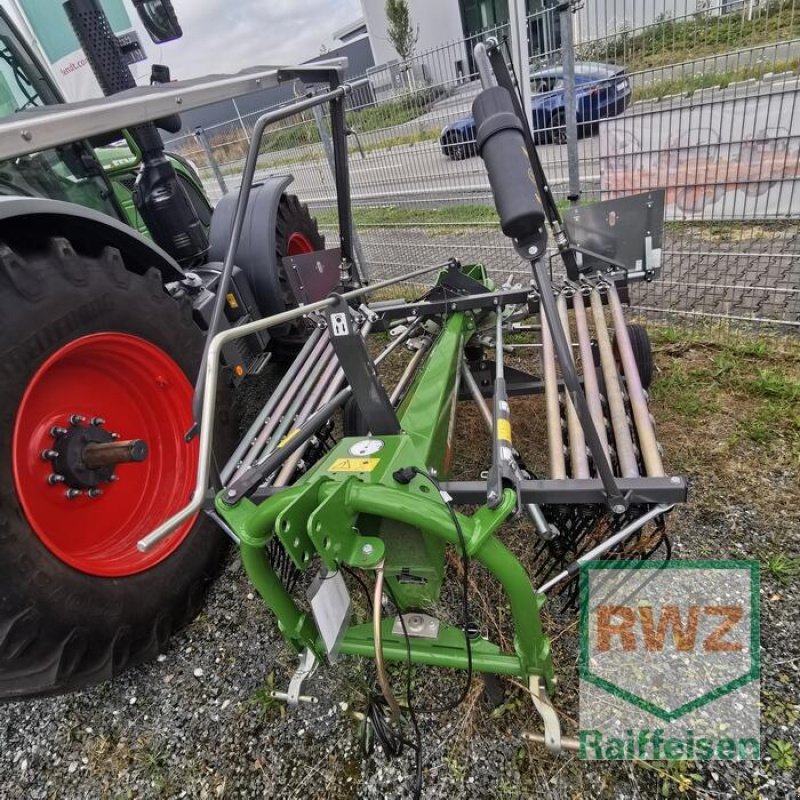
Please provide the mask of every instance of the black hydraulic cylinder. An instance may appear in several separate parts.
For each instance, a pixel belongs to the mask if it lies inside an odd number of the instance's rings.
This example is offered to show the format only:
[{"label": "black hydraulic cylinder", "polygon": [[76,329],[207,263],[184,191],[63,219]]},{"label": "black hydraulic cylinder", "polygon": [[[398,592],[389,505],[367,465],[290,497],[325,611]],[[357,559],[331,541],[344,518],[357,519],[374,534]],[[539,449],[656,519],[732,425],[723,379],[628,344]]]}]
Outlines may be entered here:
[{"label": "black hydraulic cylinder", "polygon": [[472,103],[477,132],[476,136],[478,149],[485,163],[497,211],[503,232],[515,241],[518,250],[528,259],[540,257],[544,251],[547,239],[544,211],[533,176],[523,133],[522,123],[516,115],[510,95],[504,87],[494,86],[483,90]]}]

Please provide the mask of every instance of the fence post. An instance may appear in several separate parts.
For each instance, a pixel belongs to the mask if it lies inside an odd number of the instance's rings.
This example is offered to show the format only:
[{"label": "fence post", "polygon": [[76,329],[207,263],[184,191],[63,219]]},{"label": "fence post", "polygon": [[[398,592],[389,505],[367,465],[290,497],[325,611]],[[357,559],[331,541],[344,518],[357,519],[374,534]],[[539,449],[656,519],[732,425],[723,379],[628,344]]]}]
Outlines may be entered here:
[{"label": "fence post", "polygon": [[215,158],[204,129],[201,127],[197,127],[194,132],[194,136],[200,143],[206,155],[209,164],[214,174],[218,184],[224,196],[228,193],[228,189],[222,173]]},{"label": "fence post", "polygon": [[[335,160],[333,142],[327,125],[324,118],[322,106],[314,106],[311,110],[313,114],[329,167],[330,172],[335,184]],[[370,280],[366,261],[363,255],[360,238],[354,221],[351,221],[353,250],[357,262],[358,272],[368,284]]]},{"label": "fence post", "polygon": [[234,109],[242,130],[244,134],[249,146],[251,142],[250,134],[244,122],[237,103],[235,98],[231,98]]},{"label": "fence post", "polygon": [[577,108],[575,76],[575,61],[573,27],[573,10],[571,1],[567,0],[558,7],[560,14],[561,44],[565,105],[565,115],[568,179],[568,198],[572,204],[578,204],[580,196],[580,185],[578,147]]},{"label": "fence post", "polygon": [[528,125],[532,125],[532,106],[531,99],[529,55],[530,54],[527,18],[527,4],[522,0],[509,0],[509,27],[511,51],[511,57],[521,93],[522,105],[528,121]]}]

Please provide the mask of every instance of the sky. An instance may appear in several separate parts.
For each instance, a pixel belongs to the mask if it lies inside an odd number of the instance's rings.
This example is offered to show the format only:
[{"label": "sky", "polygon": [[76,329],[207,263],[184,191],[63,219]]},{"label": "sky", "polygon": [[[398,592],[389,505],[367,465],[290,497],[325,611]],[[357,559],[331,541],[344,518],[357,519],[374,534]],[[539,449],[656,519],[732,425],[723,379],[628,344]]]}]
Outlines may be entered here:
[{"label": "sky", "polygon": [[[298,63],[320,54],[321,45],[336,46],[331,33],[362,16],[360,0],[172,0],[183,30],[183,38],[160,46],[153,43],[146,34],[140,33],[149,61],[169,65],[174,79],[187,79],[209,74],[232,72],[251,66]],[[0,0],[0,5],[8,9],[14,0]],[[127,5],[132,19],[137,17],[129,0]],[[42,0],[55,3],[62,0]]]},{"label": "sky", "polygon": [[160,47],[147,40],[146,46],[151,59],[170,65],[174,79],[185,79],[213,73],[232,72],[254,65],[298,63],[320,54],[321,45],[334,46],[331,33],[361,16],[360,0],[172,0],[183,29],[184,38]]}]

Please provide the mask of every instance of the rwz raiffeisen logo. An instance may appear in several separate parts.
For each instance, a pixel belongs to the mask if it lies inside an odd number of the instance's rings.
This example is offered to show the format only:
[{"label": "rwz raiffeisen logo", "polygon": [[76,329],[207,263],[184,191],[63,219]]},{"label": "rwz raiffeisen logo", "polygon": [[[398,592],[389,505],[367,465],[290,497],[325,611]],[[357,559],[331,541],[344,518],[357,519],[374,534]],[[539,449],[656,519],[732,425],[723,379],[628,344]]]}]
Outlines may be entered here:
[{"label": "rwz raiffeisen logo", "polygon": [[754,760],[760,758],[758,564],[750,561],[591,561],[581,568],[580,754],[583,759]]}]

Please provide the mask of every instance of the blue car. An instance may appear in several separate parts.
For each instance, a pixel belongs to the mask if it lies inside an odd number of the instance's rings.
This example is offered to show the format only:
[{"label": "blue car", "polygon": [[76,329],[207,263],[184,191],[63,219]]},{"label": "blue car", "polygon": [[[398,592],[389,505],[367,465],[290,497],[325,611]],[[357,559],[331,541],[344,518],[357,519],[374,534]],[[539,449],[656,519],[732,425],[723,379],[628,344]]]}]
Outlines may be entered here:
[{"label": "blue car", "polygon": [[[632,91],[625,67],[595,62],[576,62],[575,69],[577,106],[576,111],[579,135],[590,135],[595,132],[599,121],[623,113],[630,103]],[[533,71],[530,77],[533,91],[532,102],[532,125],[536,144],[548,143],[564,144],[566,140],[566,113],[562,66],[557,66]],[[439,136],[442,153],[454,160],[460,160],[477,154],[475,120],[470,116],[451,123],[444,127]]]}]

